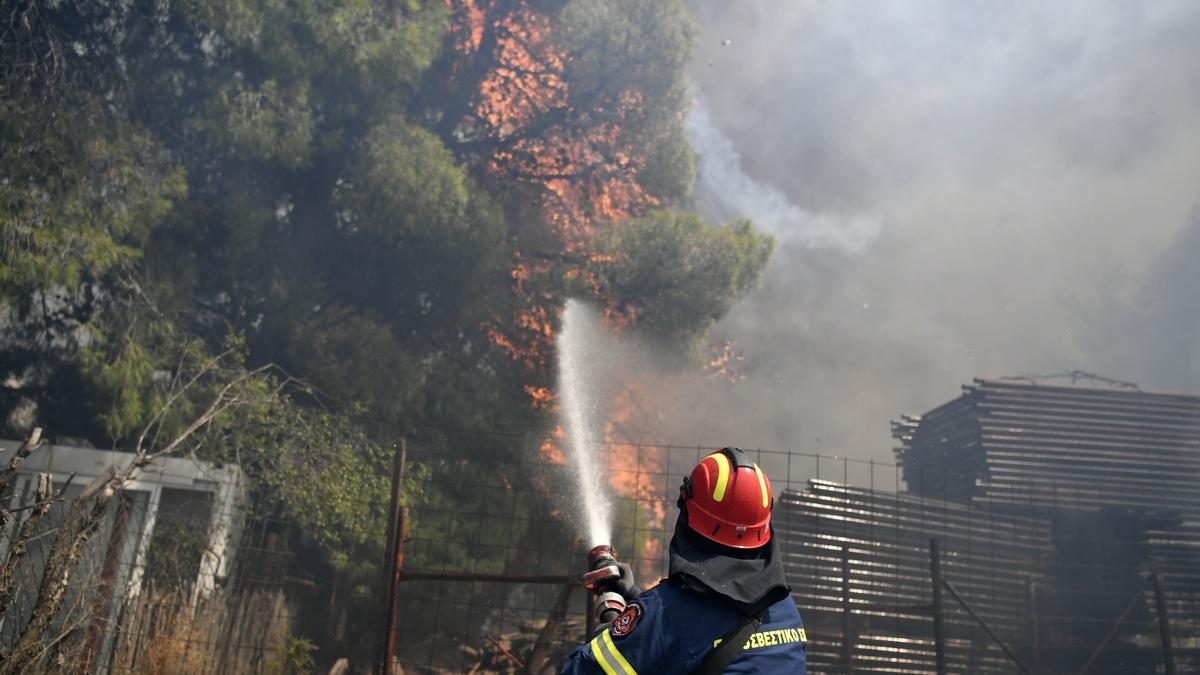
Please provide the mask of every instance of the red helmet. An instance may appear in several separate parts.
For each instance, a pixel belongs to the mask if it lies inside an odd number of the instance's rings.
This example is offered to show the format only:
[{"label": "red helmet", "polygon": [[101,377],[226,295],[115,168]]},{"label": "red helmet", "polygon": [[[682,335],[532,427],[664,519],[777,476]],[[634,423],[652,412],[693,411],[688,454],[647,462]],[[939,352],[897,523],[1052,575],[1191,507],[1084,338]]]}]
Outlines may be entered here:
[{"label": "red helmet", "polygon": [[736,448],[723,448],[701,461],[683,481],[680,490],[680,508],[686,508],[688,526],[697,533],[710,540],[726,546],[741,549],[757,548],[767,543],[771,536],[770,521],[773,499],[769,480],[757,465],[749,461],[744,452]]}]

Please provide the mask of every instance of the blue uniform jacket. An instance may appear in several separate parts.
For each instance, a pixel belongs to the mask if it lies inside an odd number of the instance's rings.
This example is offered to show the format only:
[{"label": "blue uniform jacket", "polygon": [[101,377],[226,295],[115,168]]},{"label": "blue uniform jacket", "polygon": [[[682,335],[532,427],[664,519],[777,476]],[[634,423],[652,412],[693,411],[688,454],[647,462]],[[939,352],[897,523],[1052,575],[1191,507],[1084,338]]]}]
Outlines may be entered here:
[{"label": "blue uniform jacket", "polygon": [[[739,612],[730,604],[696,592],[674,580],[668,580],[639,595],[616,621],[570,655],[561,670],[561,675],[685,675],[695,669],[718,640],[730,630],[739,619]],[[767,608],[761,625],[744,644],[741,651],[723,672],[729,674],[782,673],[804,675],[806,671],[806,635],[793,599],[788,596]]]}]

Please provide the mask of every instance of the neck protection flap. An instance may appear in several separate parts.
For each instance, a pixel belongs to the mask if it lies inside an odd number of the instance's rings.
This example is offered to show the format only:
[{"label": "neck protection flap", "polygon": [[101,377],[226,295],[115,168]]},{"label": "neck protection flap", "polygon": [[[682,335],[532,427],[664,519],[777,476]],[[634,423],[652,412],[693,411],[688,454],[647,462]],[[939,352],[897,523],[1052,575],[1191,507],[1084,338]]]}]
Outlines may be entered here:
[{"label": "neck protection flap", "polygon": [[774,532],[767,545],[757,549],[745,551],[720,546],[694,533],[687,527],[686,512],[681,511],[670,546],[670,577],[678,579],[695,590],[725,598],[736,604],[741,612],[748,615],[756,615],[767,607],[784,598],[791,592],[785,578]]}]

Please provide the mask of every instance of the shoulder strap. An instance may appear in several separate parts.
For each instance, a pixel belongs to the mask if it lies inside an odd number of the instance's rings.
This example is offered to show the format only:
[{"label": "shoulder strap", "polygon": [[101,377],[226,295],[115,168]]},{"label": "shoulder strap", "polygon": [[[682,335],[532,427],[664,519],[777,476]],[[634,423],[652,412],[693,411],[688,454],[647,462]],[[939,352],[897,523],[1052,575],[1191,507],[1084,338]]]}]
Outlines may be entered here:
[{"label": "shoulder strap", "polygon": [[690,675],[719,675],[741,650],[745,642],[749,637],[762,623],[762,613],[753,616],[741,615],[739,619],[721,639],[720,644],[710,650],[697,668]]}]

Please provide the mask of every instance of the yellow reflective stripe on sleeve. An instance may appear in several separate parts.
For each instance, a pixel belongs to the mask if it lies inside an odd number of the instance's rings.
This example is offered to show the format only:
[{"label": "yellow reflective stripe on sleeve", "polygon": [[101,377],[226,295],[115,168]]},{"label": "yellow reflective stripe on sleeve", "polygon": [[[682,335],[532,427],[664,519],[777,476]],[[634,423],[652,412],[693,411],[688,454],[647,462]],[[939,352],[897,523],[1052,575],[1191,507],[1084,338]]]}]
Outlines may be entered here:
[{"label": "yellow reflective stripe on sleeve", "polygon": [[762,497],[762,504],[763,508],[769,508],[769,497],[764,475],[758,465],[755,463],[754,468],[760,486]]},{"label": "yellow reflective stripe on sleeve", "polygon": [[623,670],[619,671],[625,675],[637,675],[637,671],[633,668],[616,647],[611,638],[610,631],[606,630],[600,636],[604,643],[604,647],[607,647],[611,655],[614,657],[618,664]]},{"label": "yellow reflective stripe on sleeve", "polygon": [[[593,656],[606,675],[620,675],[607,660],[601,649],[601,637],[598,636],[591,641],[590,645]],[[607,636],[607,629],[602,635]]]},{"label": "yellow reflective stripe on sleeve", "polygon": [[714,501],[719,502],[723,501],[728,484],[730,471],[730,466],[729,459],[722,453],[717,452],[709,456],[715,460],[718,466],[718,475],[713,494]]}]

